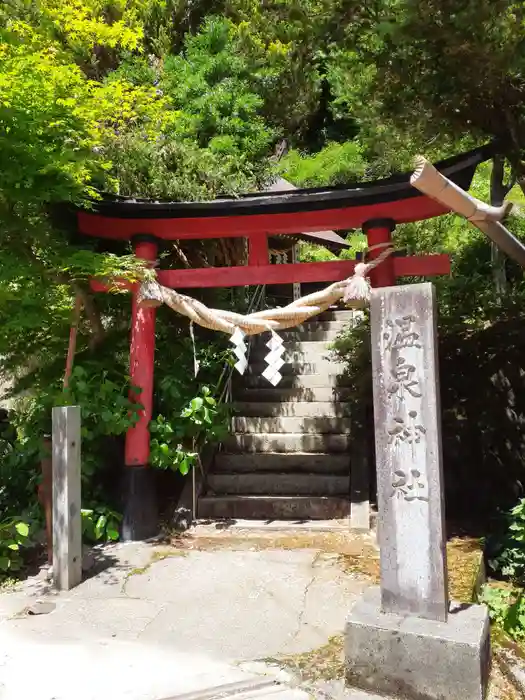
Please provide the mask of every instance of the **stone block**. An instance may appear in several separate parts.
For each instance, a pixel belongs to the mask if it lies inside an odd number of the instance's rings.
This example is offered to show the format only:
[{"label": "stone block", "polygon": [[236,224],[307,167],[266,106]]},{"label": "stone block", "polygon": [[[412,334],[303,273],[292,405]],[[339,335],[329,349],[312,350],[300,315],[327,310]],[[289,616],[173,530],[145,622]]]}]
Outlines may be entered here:
[{"label": "stone block", "polygon": [[233,453],[262,453],[266,452],[277,453],[291,452],[322,453],[342,453],[349,454],[351,439],[349,434],[340,434],[328,433],[322,434],[304,433],[238,433],[230,436],[224,441],[226,450]]},{"label": "stone block", "polygon": [[279,433],[322,434],[344,434],[350,432],[350,421],[348,417],[340,418],[320,415],[318,416],[281,416],[277,417],[241,416],[235,416],[232,421],[234,431],[240,433]]},{"label": "stone block", "polygon": [[345,637],[346,679],[349,686],[408,700],[485,700],[490,666],[490,632],[488,615],[485,606],[452,604],[447,622],[381,612],[379,588],[372,588],[356,603],[347,621]]},{"label": "stone block", "polygon": [[235,495],[251,494],[256,495],[286,495],[325,496],[339,496],[348,497],[349,491],[349,476],[342,476],[327,474],[246,473],[241,477],[237,474],[212,474],[207,476],[207,493]]},{"label": "stone block", "polygon": [[275,495],[269,496],[241,495],[201,496],[198,505],[198,517],[206,519],[221,519],[225,518],[267,520],[321,520],[340,519],[348,517],[350,504],[348,498],[320,496],[281,496]]}]

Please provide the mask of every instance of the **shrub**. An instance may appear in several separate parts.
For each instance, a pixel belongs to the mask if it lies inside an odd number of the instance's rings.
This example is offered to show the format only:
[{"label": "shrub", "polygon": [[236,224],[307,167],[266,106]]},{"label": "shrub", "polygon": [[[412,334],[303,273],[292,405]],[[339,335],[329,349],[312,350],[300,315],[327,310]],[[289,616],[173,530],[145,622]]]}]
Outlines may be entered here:
[{"label": "shrub", "polygon": [[507,529],[502,539],[494,538],[487,543],[494,552],[494,556],[489,559],[489,566],[496,572],[517,583],[525,584],[525,498],[523,498],[506,514]]},{"label": "shrub", "polygon": [[514,589],[502,586],[490,586],[486,585],[484,588],[480,597],[480,602],[486,604],[489,610],[491,621],[498,626],[512,638],[517,641],[521,641],[525,640],[525,591],[522,589]]}]

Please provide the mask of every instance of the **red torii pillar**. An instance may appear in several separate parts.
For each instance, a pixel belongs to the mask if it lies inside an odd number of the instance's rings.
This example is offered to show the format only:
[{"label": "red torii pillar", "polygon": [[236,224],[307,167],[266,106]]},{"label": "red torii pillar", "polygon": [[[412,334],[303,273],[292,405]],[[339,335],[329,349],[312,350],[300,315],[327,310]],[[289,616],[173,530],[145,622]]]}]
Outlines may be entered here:
[{"label": "red torii pillar", "polygon": [[[370,252],[368,258],[371,261],[378,257],[386,247],[392,246],[392,233],[395,229],[395,222],[390,219],[375,219],[367,221],[363,224],[362,229],[367,237],[368,248]],[[370,272],[370,281],[372,287],[382,287],[395,285],[396,279],[393,256],[391,255]]]},{"label": "red torii pillar", "polygon": [[[350,524],[351,529],[368,531],[370,527],[370,464],[375,464],[375,460],[367,447],[359,441],[352,441],[351,450],[350,499],[351,503]],[[395,228],[395,222],[390,219],[373,219],[363,223],[362,230],[366,234],[369,253],[366,261],[371,261],[378,257],[386,248],[392,245],[392,233]],[[393,255],[390,255],[377,267],[370,271],[370,278],[371,286],[376,287],[394,286],[396,282],[396,276]],[[357,430],[365,434],[369,426],[372,407],[365,402],[357,410],[352,413],[352,421]]]},{"label": "red torii pillar", "polygon": [[[137,423],[129,429],[126,435],[124,480],[122,492],[124,507],[124,515],[122,529],[122,536],[125,541],[144,540],[157,534],[158,518],[154,475],[149,467],[150,442],[149,425],[152,415],[154,371],[155,337],[155,321],[156,309],[139,305],[137,298],[138,288],[134,289],[132,299],[132,306],[130,352],[130,375],[131,385],[141,391],[131,394],[136,401],[142,405]],[[153,263],[157,259],[158,249],[157,239],[149,234],[140,234],[132,238],[135,256]]]}]

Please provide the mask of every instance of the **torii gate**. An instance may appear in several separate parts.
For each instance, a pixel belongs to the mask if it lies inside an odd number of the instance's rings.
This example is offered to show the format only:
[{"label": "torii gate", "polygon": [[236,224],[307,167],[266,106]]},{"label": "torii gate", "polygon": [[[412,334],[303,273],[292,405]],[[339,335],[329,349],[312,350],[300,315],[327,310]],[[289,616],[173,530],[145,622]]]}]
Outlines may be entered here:
[{"label": "torii gate", "polygon": [[[327,262],[269,265],[268,236],[310,232],[361,228],[367,237],[370,260],[374,260],[391,241],[395,225],[427,219],[449,212],[449,208],[412,188],[409,173],[377,181],[350,186],[295,190],[247,195],[204,202],[164,202],[108,197],[96,203],[91,211],[77,211],[78,229],[85,235],[105,239],[130,240],[137,257],[150,262],[156,261],[162,241],[169,240],[243,237],[248,239],[248,264],[244,266],[157,271],[159,284],[173,288],[221,287],[339,281],[352,275],[357,262],[345,260]],[[137,424],[126,435],[124,482],[124,539],[139,539],[156,534],[156,512],[149,468],[149,424],[152,412],[155,335],[155,308],[140,307],[137,301],[137,288],[132,288],[130,360],[130,376],[132,384],[141,389],[140,400],[143,407]],[[391,256],[370,273],[371,285],[377,287],[392,286],[402,276],[430,276],[450,274],[450,260],[447,254],[420,256]],[[493,154],[489,145],[438,163],[436,169],[461,188],[468,190],[477,166]],[[92,286],[95,291],[107,291],[105,284],[93,281]]]}]

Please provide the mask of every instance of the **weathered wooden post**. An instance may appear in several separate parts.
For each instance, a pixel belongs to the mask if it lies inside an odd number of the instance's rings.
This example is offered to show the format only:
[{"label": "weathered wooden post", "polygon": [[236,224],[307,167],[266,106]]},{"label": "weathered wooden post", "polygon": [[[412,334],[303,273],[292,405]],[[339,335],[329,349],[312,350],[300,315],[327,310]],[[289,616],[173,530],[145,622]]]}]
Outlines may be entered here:
[{"label": "weathered wooden post", "polygon": [[69,590],[81,582],[82,572],[81,492],[81,455],[80,442],[81,412],[78,406],[54,407],[52,411],[52,441],[53,507],[53,573],[55,585],[59,590]]},{"label": "weathered wooden post", "polygon": [[348,683],[353,686],[417,700],[437,700],[443,698],[461,698],[465,700],[482,700],[486,693],[490,655],[488,615],[484,606],[449,606],[444,517],[444,504],[435,294],[433,284],[424,284],[373,289],[371,304],[371,329],[380,550],[381,554],[381,590],[371,589],[351,612],[346,628],[346,667]]}]

